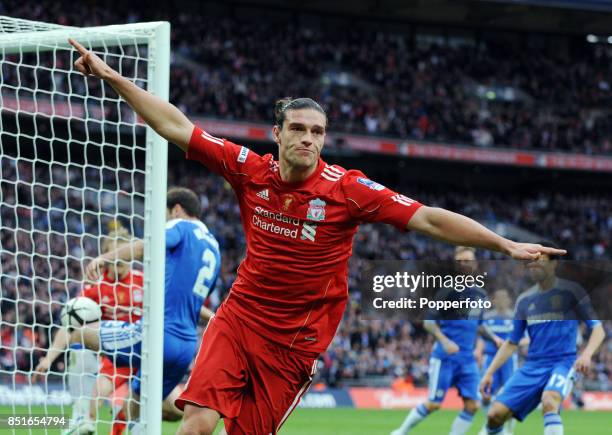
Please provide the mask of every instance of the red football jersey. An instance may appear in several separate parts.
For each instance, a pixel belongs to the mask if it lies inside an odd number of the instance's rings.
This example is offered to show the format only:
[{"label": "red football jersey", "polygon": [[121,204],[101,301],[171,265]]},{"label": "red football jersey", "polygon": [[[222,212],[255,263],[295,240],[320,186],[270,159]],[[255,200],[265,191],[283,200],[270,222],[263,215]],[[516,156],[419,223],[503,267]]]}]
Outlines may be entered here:
[{"label": "red football jersey", "polygon": [[247,148],[212,136],[196,126],[191,138],[187,158],[199,161],[216,173],[222,175],[232,186],[238,198],[247,246],[246,256],[240,266],[230,294],[224,304],[254,331],[276,342],[294,349],[317,353],[325,351],[334,335],[344,311],[348,295],[348,261],[352,251],[352,241],[359,224],[363,222],[386,222],[404,231],[409,220],[421,204],[368,179],[362,172],[327,164],[320,159],[315,172],[303,182],[287,183],[281,180],[278,164],[270,153],[261,157]]},{"label": "red football jersey", "polygon": [[141,271],[131,270],[121,281],[111,281],[105,272],[99,282],[92,285],[86,285],[82,292],[82,296],[88,297],[99,304],[102,312],[102,320],[114,320],[127,321],[133,323],[140,319],[142,315],[143,293],[143,275]]}]

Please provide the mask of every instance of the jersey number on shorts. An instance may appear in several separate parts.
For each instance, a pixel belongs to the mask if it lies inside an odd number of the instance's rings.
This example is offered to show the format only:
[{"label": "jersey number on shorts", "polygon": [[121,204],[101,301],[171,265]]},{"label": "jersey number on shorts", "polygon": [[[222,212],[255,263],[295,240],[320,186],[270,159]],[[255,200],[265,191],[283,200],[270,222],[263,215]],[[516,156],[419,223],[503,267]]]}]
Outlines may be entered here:
[{"label": "jersey number on shorts", "polygon": [[556,373],[551,376],[551,377],[548,383],[548,386],[554,388],[558,388],[565,389],[566,384],[567,380],[563,375]]},{"label": "jersey number on shorts", "polygon": [[203,253],[202,257],[202,261],[203,265],[199,271],[197,279],[195,284],[193,288],[193,292],[205,298],[206,298],[210,289],[209,287],[215,271],[216,267],[216,257],[213,251],[207,248]]}]

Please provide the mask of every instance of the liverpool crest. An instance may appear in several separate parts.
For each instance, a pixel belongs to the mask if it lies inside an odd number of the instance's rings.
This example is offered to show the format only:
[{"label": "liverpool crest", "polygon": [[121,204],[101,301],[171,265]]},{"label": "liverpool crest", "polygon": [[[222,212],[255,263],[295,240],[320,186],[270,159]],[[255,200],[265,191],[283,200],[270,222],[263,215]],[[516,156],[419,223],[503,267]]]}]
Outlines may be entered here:
[{"label": "liverpool crest", "polygon": [[307,211],[307,219],[315,221],[323,221],[325,218],[325,210],[326,202],[318,198],[314,199],[309,202],[309,207]]}]

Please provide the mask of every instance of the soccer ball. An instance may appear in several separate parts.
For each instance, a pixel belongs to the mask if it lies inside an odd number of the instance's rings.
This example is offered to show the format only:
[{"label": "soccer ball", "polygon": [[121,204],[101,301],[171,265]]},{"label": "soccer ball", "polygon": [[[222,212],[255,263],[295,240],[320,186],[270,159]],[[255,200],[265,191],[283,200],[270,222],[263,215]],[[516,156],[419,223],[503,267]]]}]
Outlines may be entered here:
[{"label": "soccer ball", "polygon": [[61,311],[61,322],[62,326],[80,327],[86,324],[100,320],[102,314],[99,305],[91,299],[86,297],[77,297],[68,301]]}]

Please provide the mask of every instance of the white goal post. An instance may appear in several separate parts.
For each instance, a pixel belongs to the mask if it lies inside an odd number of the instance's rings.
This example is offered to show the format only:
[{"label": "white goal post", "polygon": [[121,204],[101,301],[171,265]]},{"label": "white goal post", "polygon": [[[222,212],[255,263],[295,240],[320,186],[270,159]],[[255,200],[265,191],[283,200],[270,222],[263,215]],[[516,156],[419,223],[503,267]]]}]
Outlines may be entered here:
[{"label": "white goal post", "polygon": [[[23,331],[32,330],[30,337],[40,335],[40,328],[55,323],[62,303],[77,294],[83,283],[84,266],[100,252],[100,238],[109,222],[120,220],[131,233],[144,239],[145,251],[143,263],[144,277],[141,421],[147,434],[161,434],[162,372],[165,250],[164,237],[167,179],[167,142],[145,125],[108,85],[93,77],[84,78],[73,66],[78,55],[66,41],[70,37],[90,48],[126,77],[166,101],[169,95],[170,24],[166,22],[139,23],[87,28],[70,27],[0,16],[0,161],[1,165],[0,228],[2,232],[0,278],[2,282],[0,301],[6,309],[0,317],[8,337],[11,333],[14,341],[12,348],[3,347],[0,356],[7,359],[0,369],[2,388],[15,390],[20,382],[34,388],[26,368],[28,357],[31,371],[38,350],[37,337],[28,349],[19,342]],[[9,406],[16,410],[19,403],[13,402]]]}]

